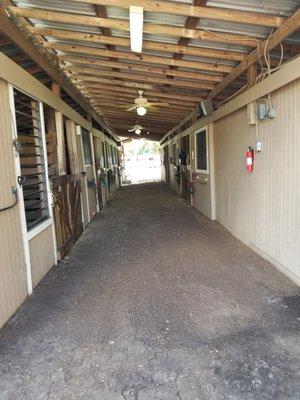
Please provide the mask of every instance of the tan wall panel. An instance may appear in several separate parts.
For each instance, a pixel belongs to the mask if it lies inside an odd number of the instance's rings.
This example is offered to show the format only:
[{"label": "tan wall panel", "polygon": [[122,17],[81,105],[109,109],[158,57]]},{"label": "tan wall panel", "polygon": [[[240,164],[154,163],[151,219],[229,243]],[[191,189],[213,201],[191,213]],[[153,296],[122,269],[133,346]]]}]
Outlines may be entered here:
[{"label": "tan wall panel", "polygon": [[31,266],[32,277],[33,287],[35,287],[48,271],[54,266],[55,262],[52,231],[52,226],[50,226],[29,241],[29,245]]},{"label": "tan wall panel", "polygon": [[[20,215],[19,204],[12,209],[0,213],[0,327],[5,323],[22,303],[27,295],[27,290],[25,264],[21,231]],[[9,107],[8,84],[0,79],[0,174],[0,208],[4,207],[12,203],[14,199],[11,192],[12,186],[16,186],[16,179],[14,163],[14,156],[12,142],[13,135],[11,129],[12,127]]]},{"label": "tan wall panel", "polygon": [[246,172],[245,153],[248,145],[254,146],[256,139],[255,126],[247,125],[247,108],[243,108],[214,123],[216,198],[216,219],[236,236],[254,248],[273,262],[293,279],[300,282],[300,162],[299,154],[300,150],[300,79],[272,93],[272,102],[276,112],[276,117],[269,121],[260,123],[260,134],[263,148],[261,153],[255,153],[254,169],[253,173]]}]

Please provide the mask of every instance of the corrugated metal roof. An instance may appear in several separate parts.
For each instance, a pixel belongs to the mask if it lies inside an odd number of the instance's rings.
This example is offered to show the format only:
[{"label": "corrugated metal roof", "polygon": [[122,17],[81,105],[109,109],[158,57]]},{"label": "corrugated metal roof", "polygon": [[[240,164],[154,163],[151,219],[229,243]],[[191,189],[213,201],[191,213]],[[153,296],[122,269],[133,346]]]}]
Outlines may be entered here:
[{"label": "corrugated metal roof", "polygon": [[285,16],[289,15],[300,6],[299,0],[244,0],[220,0],[216,1],[212,0],[207,1],[207,6],[211,6],[247,11],[264,12],[270,14]]},{"label": "corrugated metal roof", "polygon": [[[264,12],[270,14],[289,16],[296,9],[300,7],[300,0],[242,0],[209,0],[206,6],[211,6],[238,10]],[[54,0],[15,0],[14,3],[20,7],[28,7],[59,11],[83,15],[95,16],[95,9],[93,5],[82,2],[78,2]],[[198,24],[197,29],[201,28],[211,30],[215,32],[222,32],[240,34],[252,36],[263,39],[270,33],[271,29],[261,26],[207,19],[201,19]],[[184,16],[153,12],[144,12],[144,18],[145,22],[167,25],[184,27],[186,17]],[[81,32],[99,33],[99,28],[97,27],[51,22],[36,20],[31,21],[39,27],[46,27],[75,30]],[[248,49],[237,42],[232,42],[230,46],[212,42],[208,42],[192,39],[191,44],[197,46],[201,45],[221,49],[231,49],[246,52]],[[107,18],[122,19],[128,20],[128,11],[124,8],[112,6],[106,6]],[[180,37],[155,34],[145,34],[145,38],[159,42],[177,43]],[[129,37],[128,32],[113,30],[113,35],[121,37]],[[192,4],[192,0],[172,0],[183,3]],[[300,34],[293,35],[294,40],[300,39]]]},{"label": "corrugated metal roof", "polygon": [[13,3],[19,7],[26,7],[44,9],[55,11],[67,12],[75,14],[87,15],[91,15],[91,16],[95,15],[95,10],[93,5],[82,2],[74,2],[67,0],[68,1],[54,0],[15,0]]},{"label": "corrugated metal roof", "polygon": [[[281,16],[288,16],[300,7],[300,0],[208,0],[207,7],[218,7],[227,9],[257,12]],[[261,40],[265,39],[273,29],[269,27],[251,24],[244,24],[232,21],[230,22],[203,18],[198,21],[197,29],[207,30],[214,33],[216,37],[226,33],[235,34],[257,38]],[[62,0],[15,0],[14,4],[20,7],[34,8],[71,13],[86,16],[96,16],[96,11],[94,5],[76,1]],[[195,39],[189,39],[189,46],[217,50],[241,52],[245,55],[252,50],[236,40],[230,43]],[[187,16],[145,11],[144,16],[145,23],[149,23],[184,28]],[[77,32],[101,34],[101,28],[97,27],[74,24],[67,24],[54,21],[49,22],[37,19],[30,19],[31,23],[36,26],[41,27],[67,30]],[[154,33],[144,33],[144,40],[158,43],[177,44],[181,36]],[[209,57],[186,55],[181,56],[184,62],[193,61],[226,65],[234,67],[239,62],[220,59],[213,59]],[[107,47],[101,43],[55,38],[54,35],[44,37],[48,41],[54,41],[65,44],[79,45],[102,49]],[[105,6],[107,17],[114,19],[125,20],[129,19],[128,9],[114,6]],[[173,56],[173,51],[154,51],[143,48],[143,55],[161,56],[171,60]],[[180,88],[170,85],[167,90],[172,93],[197,94],[196,90],[184,88]],[[129,39],[130,35],[128,31],[115,29],[110,29],[113,37]],[[285,40],[286,42],[300,44],[300,30]],[[129,47],[114,46],[116,51],[130,51]],[[180,3],[193,4],[193,0],[172,0]],[[110,60],[106,57],[91,55],[90,58],[96,58],[100,60]],[[187,71],[187,66],[179,66],[176,71]],[[149,63],[143,61],[143,65],[160,66],[155,62]],[[158,85],[158,90],[162,91],[167,88]],[[168,68],[168,64],[161,64],[160,68]],[[57,51],[57,54],[67,54],[69,52]],[[194,68],[189,69],[194,72],[200,71]],[[127,63],[135,61],[126,60],[121,59]],[[142,74],[137,78],[142,81]],[[204,71],[208,75],[213,72]],[[190,78],[181,78],[187,81]]]}]

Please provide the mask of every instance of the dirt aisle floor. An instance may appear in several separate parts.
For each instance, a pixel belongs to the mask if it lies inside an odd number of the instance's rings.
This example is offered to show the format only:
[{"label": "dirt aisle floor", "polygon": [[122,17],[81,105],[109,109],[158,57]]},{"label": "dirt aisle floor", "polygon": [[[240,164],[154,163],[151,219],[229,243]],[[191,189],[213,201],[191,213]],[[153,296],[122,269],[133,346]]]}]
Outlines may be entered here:
[{"label": "dirt aisle floor", "polygon": [[262,399],[295,400],[300,398],[299,355],[299,290],[277,270],[234,238],[217,223],[207,220],[178,198],[162,183],[126,187],[120,190],[102,214],[91,223],[68,257],[48,274],[31,297],[0,333],[0,400],[67,400],[71,399],[94,400],[258,400]]}]

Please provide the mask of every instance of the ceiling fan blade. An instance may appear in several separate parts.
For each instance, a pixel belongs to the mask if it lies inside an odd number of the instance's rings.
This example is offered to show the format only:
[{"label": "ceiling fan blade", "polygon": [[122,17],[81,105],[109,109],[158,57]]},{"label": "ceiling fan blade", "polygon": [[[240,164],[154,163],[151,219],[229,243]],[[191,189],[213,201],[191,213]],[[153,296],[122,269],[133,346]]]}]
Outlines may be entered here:
[{"label": "ceiling fan blade", "polygon": [[147,107],[148,105],[153,106],[160,106],[164,107],[165,106],[169,106],[169,103],[163,102],[149,102],[148,104],[147,102]]},{"label": "ceiling fan blade", "polygon": [[136,129],[134,128],[132,129],[128,129],[128,132],[132,132]]},{"label": "ceiling fan blade", "polygon": [[137,108],[138,106],[139,105],[136,105],[132,106],[125,111],[131,111]]},{"label": "ceiling fan blade", "polygon": [[159,108],[151,104],[148,104],[147,106],[147,110],[148,108],[151,112],[151,110],[154,111],[159,109]]},{"label": "ceiling fan blade", "polygon": [[117,105],[117,108],[123,109],[127,109],[133,106],[132,105],[131,103],[130,105],[128,104],[126,105]]}]

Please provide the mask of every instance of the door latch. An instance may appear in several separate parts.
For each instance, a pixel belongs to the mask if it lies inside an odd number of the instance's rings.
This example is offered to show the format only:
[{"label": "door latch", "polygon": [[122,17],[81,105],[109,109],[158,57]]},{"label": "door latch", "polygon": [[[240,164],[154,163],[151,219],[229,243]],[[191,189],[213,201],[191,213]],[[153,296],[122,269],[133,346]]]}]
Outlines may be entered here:
[{"label": "door latch", "polygon": [[20,187],[22,187],[22,186],[25,182],[26,181],[26,177],[24,176],[18,176],[17,179],[17,181]]}]

